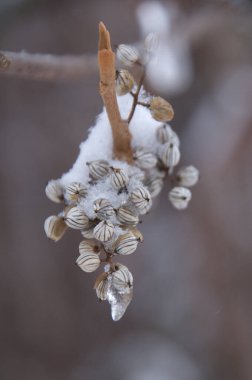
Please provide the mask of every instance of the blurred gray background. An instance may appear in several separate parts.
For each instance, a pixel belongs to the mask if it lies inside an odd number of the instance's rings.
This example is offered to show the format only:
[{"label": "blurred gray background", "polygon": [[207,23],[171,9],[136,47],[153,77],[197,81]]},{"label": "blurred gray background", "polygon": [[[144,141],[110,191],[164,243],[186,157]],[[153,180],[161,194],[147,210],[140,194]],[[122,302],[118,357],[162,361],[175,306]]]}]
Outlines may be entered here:
[{"label": "blurred gray background", "polygon": [[[134,275],[134,298],[123,319],[116,323],[111,320],[108,303],[99,303],[92,288],[96,275],[83,273],[75,265],[80,237],[79,232],[71,231],[57,244],[48,241],[43,230],[44,219],[61,209],[46,198],[43,188],[49,179],[57,178],[71,166],[78,153],[78,147],[103,106],[98,91],[98,72],[79,81],[51,82],[29,80],[0,75],[1,233],[0,298],[0,380],[81,380],[85,379],[126,380],[252,380],[252,311],[251,302],[252,280],[252,169],[252,9],[249,1],[199,0],[180,0],[173,3],[167,0],[162,3],[165,10],[172,15],[167,43],[176,55],[177,40],[186,52],[183,64],[189,76],[182,86],[168,88],[160,93],[173,104],[175,111],[173,126],[180,136],[182,145],[182,164],[193,164],[201,170],[201,180],[193,190],[193,198],[187,211],[177,212],[168,202],[166,188],[140,226],[146,240],[125,262]],[[141,1],[91,0],[0,0],[0,49],[7,50],[59,54],[97,53],[98,21],[103,20],[111,33],[113,44],[138,42],[141,35],[136,13]]]}]

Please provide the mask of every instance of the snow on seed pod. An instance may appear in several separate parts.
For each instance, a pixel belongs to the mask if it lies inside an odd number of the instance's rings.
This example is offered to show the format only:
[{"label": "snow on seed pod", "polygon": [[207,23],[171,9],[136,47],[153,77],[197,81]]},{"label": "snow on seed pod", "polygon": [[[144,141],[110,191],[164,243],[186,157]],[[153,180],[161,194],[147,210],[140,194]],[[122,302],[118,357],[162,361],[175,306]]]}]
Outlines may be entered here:
[{"label": "snow on seed pod", "polygon": [[56,216],[50,216],[45,220],[44,225],[44,229],[46,234],[48,238],[56,242],[63,236],[67,228],[67,227],[62,217]]},{"label": "snow on seed pod", "polygon": [[94,209],[94,211],[99,219],[108,219],[116,214],[113,207],[110,202],[106,199],[102,198],[100,198],[96,200],[93,205]]},{"label": "snow on seed pod", "polygon": [[177,165],[180,159],[180,151],[177,145],[176,145],[172,143],[167,143],[161,146],[160,147],[158,153],[160,158],[165,166],[169,168],[171,168]]},{"label": "snow on seed pod", "polygon": [[168,142],[177,145],[179,148],[180,144],[179,138],[178,136],[172,129],[168,123],[162,125],[157,129],[156,134],[157,140],[162,144],[164,144]]},{"label": "snow on seed pod", "polygon": [[117,219],[118,219],[120,223],[127,225],[135,225],[139,223],[139,219],[138,217],[128,206],[124,205],[122,206],[120,206],[116,211]]},{"label": "snow on seed pod", "polygon": [[88,190],[82,183],[78,182],[72,182],[65,188],[65,192],[64,195],[65,195],[65,199],[70,202],[76,202],[83,198],[87,195]]},{"label": "snow on seed pod", "polygon": [[168,195],[169,199],[174,207],[179,210],[181,210],[185,209],[188,205],[188,204],[191,199],[191,192],[189,189],[182,187],[174,187],[169,193]]},{"label": "snow on seed pod", "polygon": [[102,242],[106,242],[110,240],[111,240],[112,237],[114,232],[114,225],[109,221],[103,220],[105,221],[101,221],[94,229],[93,233],[95,238],[100,241]]},{"label": "snow on seed pod", "polygon": [[94,272],[100,265],[101,261],[99,257],[96,253],[90,253],[84,252],[86,253],[79,254],[81,255],[77,258],[76,263],[83,271],[88,272]]},{"label": "snow on seed pod", "polygon": [[45,189],[46,196],[52,201],[58,203],[62,202],[64,199],[63,193],[63,189],[58,180],[50,180],[47,185]]},{"label": "snow on seed pod", "polygon": [[110,166],[108,162],[105,160],[96,160],[94,161],[88,162],[86,163],[89,169],[89,172],[92,179],[96,180],[102,178],[108,174],[110,170]]},{"label": "snow on seed pod", "polygon": [[132,46],[124,44],[120,44],[117,48],[116,55],[118,60],[122,62],[125,66],[132,66],[137,63],[139,63],[139,53],[137,49]]},{"label": "snow on seed pod", "polygon": [[108,283],[107,279],[108,275],[108,273],[104,273],[106,272],[102,273],[97,277],[97,278],[94,285],[94,288],[96,291],[97,296],[100,301],[103,301],[107,299]]},{"label": "snow on seed pod", "polygon": [[154,167],[157,163],[157,158],[153,153],[142,147],[137,147],[134,152],[133,155],[133,159],[138,167],[142,169],[149,169]]},{"label": "snow on seed pod", "polygon": [[92,253],[99,254],[101,250],[101,247],[98,245],[94,243],[89,241],[84,240],[80,242],[79,247],[79,253],[81,254],[88,253]]},{"label": "snow on seed pod", "polygon": [[133,277],[131,273],[127,267],[121,264],[117,263],[116,262],[115,267],[116,270],[111,274],[112,278],[113,284],[118,290],[122,290],[126,288],[124,287],[132,287],[133,283]]},{"label": "snow on seed pod", "polygon": [[180,168],[178,172],[177,171],[176,179],[180,186],[190,187],[193,186],[198,182],[199,178],[199,170],[193,166],[191,165],[192,166],[188,166]]},{"label": "snow on seed pod", "polygon": [[154,97],[150,100],[150,104],[149,106],[151,113],[152,117],[156,120],[162,122],[168,122],[172,120],[174,115],[174,112],[172,107],[170,103],[167,102],[167,101],[160,97]]},{"label": "snow on seed pod", "polygon": [[142,186],[139,186],[133,190],[129,197],[129,200],[139,209],[146,209],[147,206],[148,208],[151,202],[151,196],[149,191],[148,191],[146,187]]},{"label": "snow on seed pod", "polygon": [[115,243],[114,252],[121,255],[128,255],[133,253],[136,249],[139,241],[135,236],[133,233],[129,232],[128,233],[121,235],[120,236],[116,241]]},{"label": "snow on seed pod", "polygon": [[112,172],[110,175],[111,184],[115,189],[120,190],[127,187],[127,186],[129,182],[129,178],[126,172],[122,169],[111,167],[112,171]]},{"label": "snow on seed pod", "polygon": [[89,227],[89,224],[90,222],[88,218],[84,213],[84,212],[77,207],[76,206],[71,208],[66,212],[66,213],[64,218],[65,222],[70,228],[77,229],[84,229]]},{"label": "snow on seed pod", "polygon": [[116,73],[116,87],[115,85],[116,90],[116,94],[119,96],[125,95],[131,91],[133,87],[135,82],[133,76],[128,72],[130,71],[126,70],[122,69],[123,70],[118,70]]}]

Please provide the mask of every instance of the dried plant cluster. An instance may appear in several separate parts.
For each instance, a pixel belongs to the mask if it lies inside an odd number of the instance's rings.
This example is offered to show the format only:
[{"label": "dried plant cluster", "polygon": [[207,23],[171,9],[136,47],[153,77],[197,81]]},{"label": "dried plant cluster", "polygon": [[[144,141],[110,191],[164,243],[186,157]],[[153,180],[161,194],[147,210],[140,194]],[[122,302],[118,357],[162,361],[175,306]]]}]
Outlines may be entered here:
[{"label": "dried plant cluster", "polygon": [[[69,227],[80,231],[83,238],[79,245],[79,256],[75,262],[84,272],[93,272],[102,266],[103,270],[96,280],[94,287],[99,301],[107,300],[111,306],[111,313],[113,320],[117,321],[123,316],[132,298],[133,292],[133,276],[127,267],[119,263],[121,256],[133,254],[144,238],[137,227],[143,216],[150,211],[153,199],[159,194],[163,187],[165,179],[170,178],[175,186],[170,190],[168,197],[174,207],[181,210],[186,208],[191,198],[191,191],[187,188],[196,184],[199,174],[198,170],[192,166],[183,167],[174,175],[174,169],[180,161],[180,140],[168,123],[172,120],[174,113],[171,105],[164,99],[148,94],[143,88],[146,65],[150,64],[158,46],[157,36],[150,34],[145,41],[145,48],[142,54],[133,46],[119,45],[117,49],[117,59],[125,67],[115,71],[115,58],[111,48],[109,34],[102,23],[100,29],[99,54],[100,78],[100,92],[104,102],[107,118],[112,131],[112,144],[102,152],[97,150],[97,158],[92,147],[92,131],[77,162],[71,171],[60,179],[49,181],[46,188],[46,195],[51,200],[64,205],[63,211],[56,216],[49,216],[45,222],[45,233],[52,241],[58,241]],[[140,66],[142,74],[138,84],[129,69],[136,65]],[[137,130],[138,124],[146,124],[145,137]],[[89,160],[84,148],[92,150],[92,160]],[[126,108],[127,117],[122,117],[121,113],[125,113]],[[86,173],[81,181],[82,171]],[[101,137],[96,133],[96,139]],[[101,118],[98,123],[103,124]],[[145,126],[140,125],[140,130]]]}]

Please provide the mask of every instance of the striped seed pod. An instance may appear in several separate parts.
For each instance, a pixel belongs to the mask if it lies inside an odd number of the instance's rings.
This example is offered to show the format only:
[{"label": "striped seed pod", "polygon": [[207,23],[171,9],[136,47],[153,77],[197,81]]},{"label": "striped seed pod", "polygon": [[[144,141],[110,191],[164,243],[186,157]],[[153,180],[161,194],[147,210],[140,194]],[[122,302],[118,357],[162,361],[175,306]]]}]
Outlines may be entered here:
[{"label": "striped seed pod", "polygon": [[82,254],[77,258],[76,262],[77,264],[83,271],[88,272],[94,272],[99,266],[101,262],[101,261],[98,255],[94,253],[87,253],[87,252]]},{"label": "striped seed pod", "polygon": [[153,167],[157,164],[157,157],[151,152],[142,147],[137,147],[134,152],[133,155],[133,159],[138,167],[142,169],[149,169]]},{"label": "striped seed pod", "polygon": [[153,198],[157,196],[161,191],[163,187],[164,181],[162,178],[154,176],[150,176],[145,182],[146,187],[147,186],[150,193]]},{"label": "striped seed pod", "polygon": [[115,85],[116,90],[116,94],[119,96],[125,95],[131,91],[133,87],[135,82],[133,76],[128,72],[130,71],[126,70],[122,69],[123,70],[118,70],[116,73],[116,87]]},{"label": "striped seed pod", "polygon": [[81,233],[84,238],[88,239],[92,239],[94,238],[93,229],[94,231],[94,226],[91,226],[90,228],[82,230]]},{"label": "striped seed pod", "polygon": [[116,211],[117,219],[118,219],[120,223],[127,225],[135,225],[139,223],[139,219],[138,217],[131,209],[124,205],[125,206],[120,206]]},{"label": "striped seed pod", "polygon": [[139,242],[143,242],[144,239],[142,233],[135,227],[131,229],[130,232],[136,237]]},{"label": "striped seed pod", "polygon": [[163,122],[168,122],[172,120],[174,116],[174,112],[172,107],[170,103],[167,102],[167,101],[160,97],[153,97],[150,101],[150,107],[149,107],[153,118],[158,121]]},{"label": "striped seed pod", "polygon": [[144,209],[148,208],[151,202],[151,196],[149,192],[146,187],[140,186],[136,188],[135,188],[133,192],[130,194],[129,199],[139,210],[144,210]]},{"label": "striped seed pod", "polygon": [[101,248],[101,247],[96,244],[92,243],[94,242],[90,242],[88,241],[84,240],[80,242],[79,247],[79,251],[80,255],[85,253],[94,254],[92,253],[99,254],[100,254]]},{"label": "striped seed pod", "polygon": [[133,277],[131,273],[127,267],[121,264],[117,263],[115,266],[116,271],[112,272],[111,277],[112,275],[112,281],[115,288],[123,291],[126,287],[130,287],[129,288],[133,286]]},{"label": "striped seed pod", "polygon": [[113,216],[115,215],[115,213],[114,209],[111,204],[107,199],[101,198],[95,201],[93,205],[94,209],[95,212],[98,218],[103,220],[104,219],[108,219]]},{"label": "striped seed pod", "polygon": [[172,143],[167,143],[159,147],[159,156],[163,163],[166,167],[171,168],[177,165],[180,159],[180,151],[177,145],[176,145]]},{"label": "striped seed pod", "polygon": [[116,240],[115,245],[115,253],[123,255],[128,255],[133,253],[136,249],[139,241],[135,236],[133,233],[129,232],[127,233],[122,235]]},{"label": "striped seed pod", "polygon": [[124,44],[120,44],[117,48],[116,55],[118,60],[122,62],[125,66],[132,66],[137,63],[139,63],[139,53],[137,49],[132,46]]},{"label": "striped seed pod", "polygon": [[101,221],[94,229],[93,233],[95,238],[100,241],[102,242],[106,242],[110,240],[111,240],[112,237],[114,232],[114,225],[109,221],[103,220],[105,221]]},{"label": "striped seed pod", "polygon": [[178,136],[172,129],[170,125],[166,123],[166,124],[161,125],[157,130],[156,133],[157,140],[162,144],[164,144],[168,142],[178,146],[179,148],[180,144],[179,138]]},{"label": "striped seed pod", "polygon": [[64,218],[65,222],[70,228],[77,229],[84,229],[89,227],[89,224],[90,222],[88,218],[84,213],[84,212],[77,207],[71,207],[67,212]]},{"label": "striped seed pod", "polygon": [[183,209],[187,208],[188,204],[191,199],[191,192],[189,189],[182,187],[174,187],[169,193],[168,195],[169,199],[174,207],[179,210],[183,210]]},{"label": "striped seed pod", "polygon": [[176,179],[180,186],[190,187],[193,186],[198,182],[199,178],[199,170],[193,166],[185,166],[187,167],[183,167],[177,172]]},{"label": "striped seed pod", "polygon": [[108,162],[105,160],[97,160],[89,162],[86,163],[89,169],[89,172],[92,179],[97,180],[101,178],[102,178],[108,174],[110,170],[110,166]]},{"label": "striped seed pod", "polygon": [[65,199],[69,202],[76,202],[83,198],[87,195],[88,190],[87,189],[82,183],[78,182],[72,182],[66,187],[65,192]]},{"label": "striped seed pod", "polygon": [[101,302],[107,299],[108,283],[107,279],[108,275],[108,273],[107,273],[103,272],[105,273],[100,274],[97,278],[94,285],[94,290],[95,288],[97,296]]},{"label": "striped seed pod", "polygon": [[55,180],[50,180],[47,185],[45,189],[46,196],[52,201],[58,203],[62,202],[64,199],[62,186],[60,185],[59,181]]},{"label": "striped seed pod", "polygon": [[120,190],[127,187],[127,186],[129,182],[129,178],[126,172],[122,169],[111,167],[112,171],[112,172],[110,175],[111,183],[114,188],[118,190]]},{"label": "striped seed pod", "polygon": [[44,229],[46,234],[48,238],[56,242],[63,236],[67,228],[66,224],[64,222],[63,218],[56,216],[49,216],[45,221],[44,225]]}]

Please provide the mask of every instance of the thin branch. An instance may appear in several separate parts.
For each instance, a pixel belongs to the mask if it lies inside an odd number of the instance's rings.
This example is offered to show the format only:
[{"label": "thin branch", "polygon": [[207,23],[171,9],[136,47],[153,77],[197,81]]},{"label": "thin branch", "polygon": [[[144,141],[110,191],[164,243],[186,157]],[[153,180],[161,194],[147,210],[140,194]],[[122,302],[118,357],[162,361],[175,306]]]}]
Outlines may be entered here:
[{"label": "thin branch", "polygon": [[131,144],[131,135],[129,131],[127,121],[122,120],[117,101],[115,90],[115,56],[111,48],[110,35],[103,23],[100,23],[99,28],[99,45],[98,58],[100,73],[100,94],[103,100],[105,106],[112,130],[114,148],[113,146],[114,157],[125,161],[131,163],[133,159]]},{"label": "thin branch", "polygon": [[135,93],[131,92],[131,96],[132,95],[134,100],[133,101],[132,108],[129,115],[127,120],[129,124],[133,117],[137,104],[141,104],[138,101],[139,94],[145,77],[145,68],[144,68],[140,79],[138,85],[137,89]]},{"label": "thin branch", "polygon": [[0,51],[0,74],[35,80],[48,81],[59,81],[78,80],[83,79],[92,74],[97,73],[98,69],[97,60],[96,56],[91,54],[89,55],[71,56],[71,55],[60,56],[45,54],[32,54],[24,52],[20,52],[18,53],[14,52]]}]

